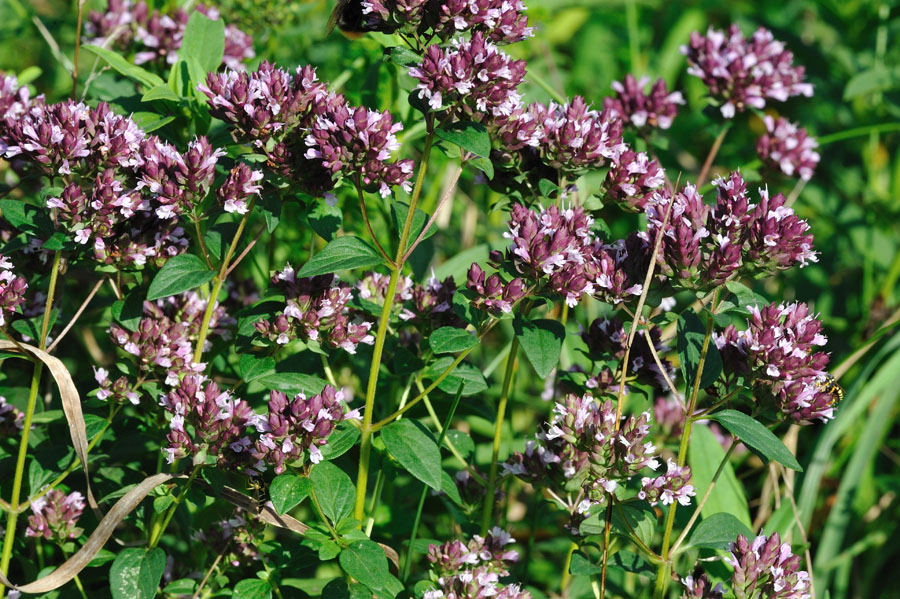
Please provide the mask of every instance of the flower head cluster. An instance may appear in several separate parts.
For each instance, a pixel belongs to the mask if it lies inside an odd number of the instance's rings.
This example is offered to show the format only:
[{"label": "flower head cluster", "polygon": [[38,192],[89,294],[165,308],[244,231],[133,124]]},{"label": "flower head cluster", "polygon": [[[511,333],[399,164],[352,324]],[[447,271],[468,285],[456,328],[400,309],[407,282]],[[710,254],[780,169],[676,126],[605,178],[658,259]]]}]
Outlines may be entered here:
[{"label": "flower head cluster", "polygon": [[469,269],[467,275],[466,287],[475,294],[473,305],[477,308],[496,316],[502,313],[511,313],[514,305],[525,296],[526,292],[524,280],[518,276],[507,283],[503,281],[499,273],[494,273],[486,277],[485,273],[477,263],[473,263]]},{"label": "flower head cluster", "polygon": [[273,286],[284,294],[286,303],[283,310],[272,319],[258,321],[254,326],[265,339],[278,345],[284,345],[295,339],[310,340],[354,353],[360,343],[372,345],[374,338],[370,333],[372,322],[362,320],[351,314],[347,306],[352,298],[352,287],[338,281],[336,276],[329,274],[307,278],[297,277],[293,268],[288,264],[282,271],[276,273],[271,280]]},{"label": "flower head cluster", "polygon": [[[11,118],[17,118],[22,116],[32,104],[32,100],[27,86],[20,86],[17,78],[13,75],[7,75],[0,72],[0,127],[2,127],[2,121]],[[0,135],[0,155],[6,150],[3,146],[2,135]]]},{"label": "flower head cluster", "polygon": [[15,313],[19,307],[25,300],[25,293],[28,287],[26,280],[22,277],[15,274],[13,270],[13,265],[9,258],[4,256],[0,255],[0,326],[5,326],[7,315]]},{"label": "flower head cluster", "polygon": [[665,130],[670,127],[677,113],[677,106],[685,104],[684,96],[679,91],[668,93],[664,79],[658,79],[651,88],[649,94],[644,91],[650,81],[649,77],[643,77],[639,80],[629,73],[623,83],[616,81],[611,84],[617,95],[613,98],[605,98],[604,107],[610,110],[620,118],[627,125],[640,129],[647,127],[658,127]]},{"label": "flower head cluster", "polygon": [[428,558],[432,565],[431,578],[437,587],[424,593],[424,599],[480,599],[491,597],[502,599],[530,599],[530,592],[522,590],[518,584],[504,585],[499,580],[509,574],[509,569],[518,559],[518,552],[505,548],[515,540],[506,532],[498,527],[493,527],[485,537],[476,535],[467,543],[457,540],[451,541],[439,546],[432,544],[428,550]]},{"label": "flower head cluster", "polygon": [[267,165],[280,175],[295,180],[309,193],[322,194],[334,188],[337,175],[359,179],[362,184],[386,194],[396,185],[407,186],[412,174],[412,160],[390,161],[391,155],[399,146],[396,136],[402,125],[394,123],[390,114],[352,105],[341,95],[328,92],[326,86],[317,80],[315,70],[309,66],[299,67],[293,74],[264,61],[254,73],[230,71],[208,74],[206,82],[197,88],[207,96],[211,114],[233,126],[239,137],[264,151],[268,158]]},{"label": "flower head cluster", "polygon": [[117,402],[129,401],[132,405],[138,405],[140,401],[140,396],[133,388],[127,377],[121,376],[113,382],[109,375],[109,372],[104,368],[93,367],[95,379],[99,386],[95,396],[102,401],[111,400]]},{"label": "flower head cluster", "polygon": [[691,497],[696,495],[693,485],[689,484],[691,477],[691,471],[689,466],[679,466],[670,458],[667,463],[667,472],[654,478],[643,477],[641,481],[641,490],[638,494],[639,498],[647,501],[652,505],[659,503],[666,505],[672,504],[676,501],[682,505],[689,505]]},{"label": "flower head cluster", "polygon": [[[591,230],[593,220],[579,205],[565,210],[553,205],[536,213],[521,204],[514,204],[510,216],[509,231],[503,235],[512,241],[506,256],[516,271],[522,274],[525,280],[534,282],[543,281],[550,290],[564,298],[570,307],[574,307],[584,294],[600,294],[616,303],[625,295],[640,295],[641,285],[632,279],[628,261],[638,256],[639,252],[629,251],[624,241],[604,246]],[[499,262],[500,256],[494,255],[495,260]]]},{"label": "flower head cluster", "polygon": [[533,36],[532,30],[527,24],[526,8],[522,0],[445,0],[441,2],[432,2],[428,0],[364,0],[362,4],[363,26],[366,30],[391,32],[401,28],[422,30],[423,26],[431,26],[435,34],[445,39],[466,31],[483,34],[486,38],[499,43],[514,43]]},{"label": "flower head cluster", "polygon": [[198,458],[204,455],[216,458],[219,466],[247,464],[250,460],[252,441],[246,433],[248,426],[258,426],[261,418],[255,414],[247,402],[232,396],[228,391],[221,391],[216,383],[195,375],[185,376],[174,389],[160,398],[160,405],[172,415],[166,451],[168,463],[190,456]]},{"label": "flower head cluster", "polygon": [[258,194],[262,187],[257,183],[263,179],[263,172],[251,170],[245,163],[238,163],[229,173],[221,187],[216,192],[217,200],[221,203],[225,211],[231,213],[246,214],[249,209],[249,199]]},{"label": "flower head cluster", "polygon": [[736,599],[809,599],[811,595],[811,581],[808,573],[800,569],[801,558],[793,554],[789,543],[782,543],[778,533],[774,533],[769,537],[761,535],[750,541],[744,535],[740,535],[730,548],[731,554],[725,561],[734,568],[732,579],[732,591]]},{"label": "flower head cluster", "polygon": [[420,82],[417,86],[419,97],[427,101],[432,110],[450,109],[448,115],[460,120],[475,120],[479,121],[493,117],[509,117],[522,103],[517,89],[525,74],[525,61],[512,59],[480,33],[475,33],[470,40],[455,40],[451,46],[430,45],[426,50],[422,63],[409,69],[409,74]]},{"label": "flower head cluster", "polygon": [[344,412],[345,400],[343,392],[327,384],[320,393],[308,398],[302,392],[289,400],[285,394],[277,391],[271,391],[268,403],[268,414],[266,418],[260,418],[256,428],[261,434],[253,449],[254,456],[274,466],[277,475],[283,472],[285,463],[291,464],[301,460],[306,452],[311,463],[319,463],[323,458],[321,450],[327,443],[328,438],[338,423],[344,420],[360,419],[359,410]]},{"label": "flower head cluster", "polygon": [[80,492],[75,491],[67,495],[58,489],[53,489],[31,503],[32,514],[28,519],[28,526],[25,532],[26,536],[33,537],[38,537],[60,543],[79,537],[84,530],[76,526],[85,506],[84,498]]},{"label": "flower head cluster", "polygon": [[[163,372],[167,384],[174,385],[186,374],[201,372],[206,365],[193,362],[194,342],[198,338],[207,301],[193,291],[143,304],[143,316],[133,332],[118,324],[110,326],[110,335],[114,343],[128,353],[137,357],[139,369],[143,372]],[[218,302],[210,317],[209,331],[211,335],[227,338],[231,333],[229,328],[234,322]]]},{"label": "flower head cluster", "polygon": [[624,209],[632,211],[642,211],[654,193],[662,188],[665,183],[665,171],[656,160],[652,160],[643,152],[638,152],[628,149],[623,152],[611,165],[603,186],[606,193],[606,197],[614,201]]},{"label": "flower head cluster", "polygon": [[627,148],[622,138],[622,121],[613,110],[608,109],[598,112],[590,107],[583,97],[577,96],[563,106],[552,102],[546,106],[538,104],[530,107],[535,119],[541,129],[539,146],[542,160],[547,164],[566,173],[572,173],[584,170],[602,167],[608,162],[616,162]]},{"label": "flower head cluster", "polygon": [[0,396],[0,438],[6,439],[17,435],[24,429],[24,413],[15,406],[9,403],[4,396]]},{"label": "flower head cluster", "polygon": [[[661,330],[657,327],[652,327],[649,332],[641,329],[635,333],[629,356],[628,370],[642,381],[660,388],[666,388],[665,378],[659,368],[653,355],[654,349],[670,378],[674,376],[674,369],[669,361],[663,357],[670,349],[661,341]],[[587,330],[582,331],[581,337],[588,349],[589,355],[593,360],[614,359],[623,360],[628,336],[621,320],[614,318],[598,318],[591,323]],[[653,342],[652,351],[648,343]]]},{"label": "flower head cluster", "polygon": [[[106,12],[91,11],[85,24],[85,32],[91,42],[99,45],[110,41],[120,49],[135,52],[135,64],[151,64],[161,67],[174,64],[179,59],[178,52],[182,44],[190,14],[180,7],[163,12],[156,10],[151,12],[146,2],[129,0],[109,0]],[[225,30],[225,43],[223,65],[233,69],[242,69],[244,61],[255,58],[252,37],[233,25],[226,25]],[[207,7],[201,4],[194,9],[213,20],[217,20],[221,17],[216,7]]]},{"label": "flower head cluster", "polygon": [[92,107],[71,100],[49,105],[38,99],[21,116],[0,121],[0,155],[48,176],[65,175],[68,182],[59,195],[47,199],[45,207],[56,210],[59,224],[75,241],[92,249],[95,260],[107,264],[142,266],[149,261],[160,265],[170,257],[184,251],[187,241],[176,217],[191,209],[208,194],[222,150],[214,150],[204,137],[190,142],[183,153],[154,136],[146,136],[131,119],[116,115],[105,102]]},{"label": "flower head cluster", "polygon": [[533,482],[542,480],[563,487],[570,481],[575,481],[582,489],[582,501],[576,508],[583,514],[594,504],[605,503],[607,494],[645,468],[656,470],[660,464],[655,456],[655,446],[645,439],[649,432],[650,413],[627,417],[616,429],[616,408],[610,400],[600,405],[591,395],[578,396],[571,393],[555,405],[552,418],[538,433],[538,443],[526,447],[526,453],[516,453],[504,466],[505,471]]},{"label": "flower head cluster", "polygon": [[682,599],[724,599],[725,590],[721,582],[713,586],[708,577],[703,571],[698,568],[694,573],[681,579],[681,583],[683,587]]},{"label": "flower head cluster", "polygon": [[800,127],[784,118],[775,119],[767,114],[763,119],[767,133],[760,137],[756,144],[756,148],[761,160],[772,168],[779,170],[789,177],[798,177],[805,181],[810,180],[821,156],[816,151],[818,144],[816,139],[809,136],[805,128]]},{"label": "flower head cluster", "polygon": [[800,95],[811,97],[813,93],[813,86],[805,81],[805,68],[793,65],[793,54],[787,50],[782,42],[774,40],[772,32],[761,27],[748,40],[736,25],[732,25],[727,33],[710,27],[705,37],[696,32],[692,33],[689,44],[682,47],[681,52],[686,55],[689,65],[688,73],[702,79],[714,99],[719,102],[722,115],[726,118],[733,118],[737,112],[743,112],[748,107],[761,109],[771,100],[783,102],[790,97]]},{"label": "flower head cluster", "polygon": [[802,266],[817,260],[808,224],[796,216],[791,208],[785,206],[785,198],[780,193],[770,198],[767,188],[760,189],[760,203],[752,204],[744,182],[739,173],[733,172],[729,177],[716,180],[717,195],[715,207],[706,205],[694,186],[688,184],[672,198],[656,193],[646,208],[649,223],[648,232],[654,239],[670,202],[674,202],[663,238],[660,258],[662,274],[673,278],[680,286],[705,289],[719,285],[740,270],[749,274],[787,269],[798,264]]},{"label": "flower head cluster", "polygon": [[828,362],[828,354],[815,350],[828,342],[822,331],[822,323],[810,314],[807,304],[794,303],[790,304],[771,304],[761,307],[749,306],[750,316],[747,329],[739,332],[733,325],[713,337],[729,371],[750,376],[759,390],[766,390],[774,398],[779,409],[794,420],[804,422],[817,419],[827,421],[833,417],[835,398],[823,384],[828,375],[824,370]]}]

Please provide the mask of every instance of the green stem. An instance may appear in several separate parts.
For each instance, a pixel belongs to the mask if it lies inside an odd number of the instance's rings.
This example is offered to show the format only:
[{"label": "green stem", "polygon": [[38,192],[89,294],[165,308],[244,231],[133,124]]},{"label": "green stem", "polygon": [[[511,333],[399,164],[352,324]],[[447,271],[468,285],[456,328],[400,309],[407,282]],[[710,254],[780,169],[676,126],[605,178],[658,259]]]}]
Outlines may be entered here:
[{"label": "green stem", "polygon": [[[34,366],[26,409],[14,476],[11,496],[2,553],[0,557],[0,570],[4,575],[8,575],[14,541],[19,510],[19,501],[21,493],[28,450],[28,442],[35,410],[37,397],[44,365],[40,360],[34,360]],[[40,350],[45,350],[51,311],[56,290],[61,260],[61,252],[55,251],[39,341]],[[0,593],[0,597],[5,596],[5,588]]]},{"label": "green stem", "polygon": [[177,508],[183,500],[187,493],[192,483],[202,469],[202,466],[196,466],[190,474],[181,491],[175,498],[169,507],[162,522],[156,525],[152,528],[148,546],[151,549],[157,546],[175,513]]},{"label": "green stem", "polygon": [[[694,422],[690,416],[695,411],[701,380],[712,335],[713,320],[711,316],[707,321],[705,336],[702,346],[692,390],[685,416],[685,424],[681,437],[677,462],[677,466],[684,466],[689,442]],[[654,590],[654,599],[664,599],[669,580],[669,552],[677,502],[673,502],[668,511],[660,555],[662,560],[658,567]],[[719,290],[715,290],[712,302],[714,308],[717,303]]]},{"label": "green stem", "polygon": [[202,357],[204,344],[208,335],[211,318],[216,306],[218,297],[226,278],[230,261],[235,252],[254,207],[255,195],[249,203],[247,211],[240,222],[230,245],[220,266],[219,272],[215,277],[201,325],[193,357],[194,363],[199,363]]},{"label": "green stem", "polygon": [[389,281],[381,314],[379,319],[369,372],[361,432],[360,453],[356,484],[356,495],[354,509],[354,518],[358,520],[361,526],[365,516],[365,504],[373,428],[372,423],[378,378],[389,321],[395,298],[397,285],[403,266],[403,260],[417,204],[421,194],[434,139],[434,134],[429,124],[429,132],[426,138],[422,159],[406,219],[402,230],[395,260],[391,268]]},{"label": "green stem", "polygon": [[513,377],[516,367],[519,344],[518,337],[514,337],[508,358],[497,411],[492,449],[492,458],[490,466],[482,516],[481,533],[482,537],[487,534],[493,516],[498,467],[498,460],[502,436],[502,430],[505,419],[505,415]]}]

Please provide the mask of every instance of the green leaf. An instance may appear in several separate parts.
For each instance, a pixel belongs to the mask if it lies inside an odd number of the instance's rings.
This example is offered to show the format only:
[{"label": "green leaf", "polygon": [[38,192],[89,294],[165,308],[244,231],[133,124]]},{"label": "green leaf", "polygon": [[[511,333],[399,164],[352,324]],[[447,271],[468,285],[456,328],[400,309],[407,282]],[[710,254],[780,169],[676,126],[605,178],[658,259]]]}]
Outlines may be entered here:
[{"label": "green leaf", "polygon": [[168,85],[164,84],[153,87],[145,93],[144,93],[141,99],[142,102],[151,102],[157,100],[163,100],[177,102],[181,102],[179,97]]},{"label": "green leaf", "polygon": [[237,583],[234,587],[231,597],[234,599],[271,599],[273,591],[271,585],[266,581],[258,579],[246,579]]},{"label": "green leaf", "polygon": [[327,444],[321,447],[321,449],[324,459],[329,460],[335,459],[350,450],[356,443],[360,436],[360,429],[347,420],[338,424],[327,440]]},{"label": "green leaf", "polygon": [[569,571],[573,575],[585,575],[590,576],[602,572],[602,566],[593,564],[590,561],[582,552],[576,552],[572,554]]},{"label": "green leaf", "polygon": [[361,540],[353,543],[341,552],[339,559],[339,563],[346,573],[361,583],[374,590],[380,590],[387,584],[390,576],[388,563],[383,549],[377,544],[370,540]]},{"label": "green leaf", "polygon": [[355,497],[355,488],[350,478],[342,469],[330,462],[324,461],[312,467],[310,477],[315,493],[325,515],[335,524],[352,513]]},{"label": "green leaf", "polygon": [[[693,484],[698,493],[702,495],[708,487],[714,475],[725,455],[725,451],[707,426],[698,424],[694,426],[689,447],[688,460],[691,468]],[[730,513],[749,528],[751,524],[747,499],[730,463],[726,463],[701,512],[705,518],[720,512]]]},{"label": "green leaf", "polygon": [[[225,29],[224,22],[220,19],[213,21],[199,11],[194,11],[191,15],[186,26],[182,43],[179,52],[179,57],[194,59],[203,70],[203,76],[210,71],[216,71],[222,62],[225,44]],[[194,84],[200,84],[204,80],[194,80]]]},{"label": "green leaf", "polygon": [[347,235],[337,238],[327,244],[325,248],[311,258],[298,272],[299,277],[308,277],[356,268],[368,268],[380,265],[383,261],[382,257],[374,248],[355,236]]},{"label": "green leaf", "polygon": [[632,572],[648,576],[656,574],[656,568],[649,562],[640,555],[627,551],[619,551],[610,557],[609,562],[609,566],[617,567],[628,572]]},{"label": "green leaf", "polygon": [[418,421],[407,419],[393,421],[381,430],[381,438],[390,454],[408,471],[415,477],[433,489],[440,491],[442,474],[440,451],[436,442],[428,430]]},{"label": "green leaf", "polygon": [[711,515],[702,519],[689,538],[688,545],[694,547],[723,550],[728,548],[729,544],[735,541],[739,535],[744,534],[749,540],[754,537],[750,528],[731,514],[722,512]]},{"label": "green leaf", "polygon": [[435,129],[435,134],[438,138],[458,146],[463,150],[480,157],[486,158],[490,155],[491,145],[490,137],[485,126],[481,123],[469,122],[458,122]]},{"label": "green leaf", "polygon": [[284,514],[298,505],[309,496],[312,487],[312,483],[308,478],[290,474],[283,474],[275,477],[272,482],[269,489],[270,498],[277,513],[280,515]]},{"label": "green leaf", "polygon": [[[437,388],[446,393],[453,395],[457,392],[461,381],[463,382],[462,396],[470,396],[484,391],[489,387],[481,371],[473,365],[465,363],[459,363],[454,370],[439,383]],[[454,360],[453,356],[445,356],[432,363],[423,373],[423,377],[429,380],[434,380],[450,367]]]},{"label": "green leaf", "polygon": [[215,275],[214,271],[209,269],[200,258],[192,254],[184,254],[174,257],[164,264],[152,281],[149,287],[146,300],[151,301],[185,292],[210,281]]},{"label": "green leaf", "polygon": [[46,220],[47,212],[31,204],[26,203],[19,200],[9,199],[0,200],[0,208],[5,219],[16,228],[25,231],[34,232],[46,228],[50,223]]},{"label": "green leaf", "polygon": [[395,46],[385,50],[387,58],[396,65],[403,67],[409,67],[421,63],[422,59],[419,55],[404,46]]},{"label": "green leaf", "polygon": [[195,592],[198,583],[196,580],[188,578],[182,578],[169,583],[163,590],[164,593],[176,595],[191,595]]},{"label": "green leaf", "polygon": [[438,329],[429,336],[428,342],[432,350],[435,354],[457,353],[471,348],[477,345],[479,341],[475,335],[465,330],[454,327],[446,326]]},{"label": "green leaf", "polygon": [[746,286],[736,281],[729,281],[725,283],[726,289],[734,295],[738,305],[742,308],[750,306],[762,306],[769,303],[765,297],[754,292]]},{"label": "green leaf", "polygon": [[854,74],[849,80],[844,88],[843,99],[846,101],[863,95],[882,92],[893,90],[900,87],[900,69],[894,68],[886,68],[883,66],[877,66]]},{"label": "green leaf", "polygon": [[561,350],[565,335],[565,329],[561,323],[554,320],[542,319],[530,321],[517,316],[513,323],[515,333],[525,355],[539,377],[546,378],[558,364]]},{"label": "green leaf", "polygon": [[267,356],[259,356],[249,353],[241,354],[240,363],[240,369],[241,377],[245,383],[247,383],[267,375],[275,369],[275,362],[274,358]]},{"label": "green leaf", "polygon": [[121,324],[125,328],[133,332],[137,330],[140,321],[143,316],[143,305],[144,299],[140,290],[135,290],[130,293],[122,300],[118,300],[112,304],[111,311],[113,318]]},{"label": "green leaf", "polygon": [[175,120],[175,116],[172,115],[164,116],[149,112],[138,111],[131,114],[131,118],[145,133],[149,133],[158,129]]},{"label": "green leaf", "polygon": [[113,599],[151,599],[155,596],[165,567],[166,557],[165,552],[159,548],[148,549],[144,548],[130,548],[124,550],[117,556],[110,569],[109,575],[110,587]]},{"label": "green leaf", "polygon": [[307,220],[314,231],[321,237],[327,241],[332,241],[335,235],[340,229],[343,223],[343,216],[341,210],[335,206],[331,206],[326,202],[323,201],[315,203],[311,210],[307,214]]},{"label": "green leaf", "polygon": [[292,394],[303,393],[307,395],[314,395],[320,393],[327,383],[322,379],[313,375],[298,373],[277,372],[270,374],[266,374],[255,380],[258,383],[267,389],[279,391]]},{"label": "green leaf", "polygon": [[459,488],[453,478],[446,471],[442,471],[441,476],[442,483],[441,488],[441,492],[445,494],[454,504],[460,507],[464,507],[463,501],[459,492]]},{"label": "green leaf", "polygon": [[128,61],[116,52],[95,45],[87,44],[82,46],[82,49],[94,54],[103,60],[119,73],[141,84],[149,89],[166,84],[160,77]]},{"label": "green leaf", "polygon": [[[706,333],[706,326],[696,314],[689,310],[680,315],[677,326],[677,350],[681,363],[682,375],[689,389],[692,389],[695,381]],[[700,382],[700,389],[708,387],[717,380],[722,371],[722,358],[715,344],[710,339]]]},{"label": "green leaf", "polygon": [[709,415],[710,419],[717,421],[745,444],[760,454],[766,461],[773,460],[789,468],[799,471],[803,470],[799,463],[794,456],[778,437],[763,425],[751,417],[735,410],[725,410]]}]

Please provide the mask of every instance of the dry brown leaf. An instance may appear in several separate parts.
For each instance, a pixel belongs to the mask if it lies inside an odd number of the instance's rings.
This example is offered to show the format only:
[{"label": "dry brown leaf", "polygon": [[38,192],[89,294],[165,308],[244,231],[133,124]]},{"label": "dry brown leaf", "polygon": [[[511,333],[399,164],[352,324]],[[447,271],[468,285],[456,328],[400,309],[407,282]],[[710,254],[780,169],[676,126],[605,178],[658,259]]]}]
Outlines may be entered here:
[{"label": "dry brown leaf", "polygon": [[99,509],[91,490],[87,456],[87,448],[86,427],[81,407],[81,400],[77,389],[67,369],[59,359],[31,345],[18,343],[6,340],[0,340],[0,350],[19,351],[23,348],[39,360],[48,368],[56,383],[61,398],[63,410],[67,420],[74,449],[82,465],[85,476],[86,492],[88,503],[95,512]]},{"label": "dry brown leaf", "polygon": [[50,574],[35,581],[21,586],[15,586],[0,572],[0,583],[25,593],[44,593],[58,588],[70,581],[86,567],[105,544],[116,528],[154,488],[175,478],[172,474],[160,473],[147,478],[120,498],[103,518],[80,550]]}]

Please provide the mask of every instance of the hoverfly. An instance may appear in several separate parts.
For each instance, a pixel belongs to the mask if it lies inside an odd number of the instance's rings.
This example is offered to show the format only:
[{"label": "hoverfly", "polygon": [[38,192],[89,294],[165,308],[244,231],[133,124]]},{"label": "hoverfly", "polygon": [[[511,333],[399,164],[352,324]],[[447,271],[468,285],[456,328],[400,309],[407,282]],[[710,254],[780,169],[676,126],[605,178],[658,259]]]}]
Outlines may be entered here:
[{"label": "hoverfly", "polygon": [[826,373],[824,379],[821,381],[816,383],[817,389],[829,394],[832,399],[830,405],[835,406],[843,400],[844,396],[844,390],[837,381],[834,376],[829,373]]}]

